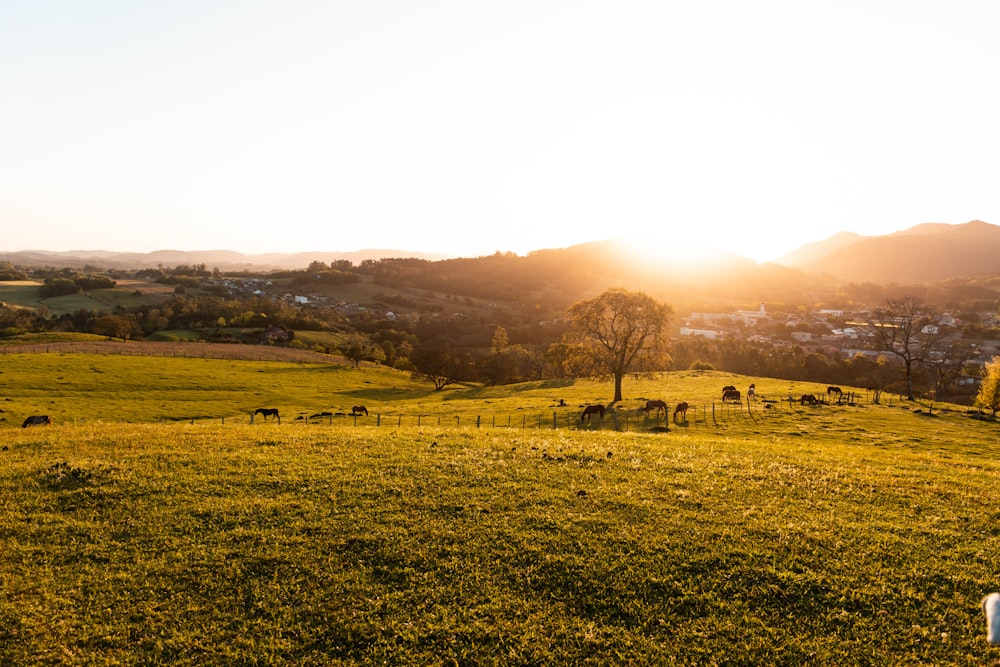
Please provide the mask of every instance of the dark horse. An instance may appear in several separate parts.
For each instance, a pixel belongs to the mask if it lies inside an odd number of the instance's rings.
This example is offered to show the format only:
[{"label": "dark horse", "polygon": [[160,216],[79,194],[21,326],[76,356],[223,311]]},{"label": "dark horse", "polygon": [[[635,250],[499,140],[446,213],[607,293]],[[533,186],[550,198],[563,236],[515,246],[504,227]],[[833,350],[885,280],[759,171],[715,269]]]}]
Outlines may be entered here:
[{"label": "dark horse", "polygon": [[599,415],[602,422],[605,414],[605,406],[598,404],[594,405],[588,405],[583,411],[581,415],[581,423],[590,423],[592,415],[597,414]]},{"label": "dark horse", "polygon": [[818,399],[814,395],[810,394],[803,394],[800,400],[800,405],[818,405]]},{"label": "dark horse", "polygon": [[833,395],[841,396],[843,393],[841,388],[836,386],[829,386],[827,389],[828,398]]},{"label": "dark horse", "polygon": [[648,414],[648,412],[655,410],[658,418],[660,411],[662,411],[665,418],[668,408],[666,402],[662,400],[648,400],[644,408],[641,408]]},{"label": "dark horse", "polygon": [[675,408],[673,415],[673,419],[676,424],[678,416],[679,414],[682,420],[686,421],[686,413],[690,406],[687,402],[680,402]]},{"label": "dark horse", "polygon": [[22,428],[27,428],[28,426],[39,425],[51,425],[53,420],[47,415],[34,415],[26,418],[22,425]]},{"label": "dark horse", "polygon": [[725,390],[723,393],[722,398],[723,403],[728,401],[740,403],[741,401],[741,393],[734,388]]},{"label": "dark horse", "polygon": [[264,418],[266,420],[268,416],[272,416],[276,418],[276,419],[280,419],[280,417],[278,409],[264,408],[259,408],[255,410],[254,415],[261,414]]},{"label": "dark horse", "polygon": [[359,415],[363,414],[368,417],[368,409],[364,406],[357,405],[352,407],[352,415]]}]

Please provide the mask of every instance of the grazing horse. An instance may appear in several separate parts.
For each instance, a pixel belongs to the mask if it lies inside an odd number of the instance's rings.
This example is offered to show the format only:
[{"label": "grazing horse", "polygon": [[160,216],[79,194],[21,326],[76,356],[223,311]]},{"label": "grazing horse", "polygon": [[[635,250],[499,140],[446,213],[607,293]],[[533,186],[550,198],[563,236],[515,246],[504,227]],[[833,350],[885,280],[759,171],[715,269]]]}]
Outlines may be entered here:
[{"label": "grazing horse", "polygon": [[841,396],[843,392],[841,388],[836,386],[827,386],[827,392],[828,398],[834,395]]},{"label": "grazing horse", "polygon": [[732,385],[727,385],[722,388],[723,401],[724,399],[725,401],[725,397],[728,392],[736,391],[736,387]]},{"label": "grazing horse", "polygon": [[724,391],[722,398],[722,402],[741,402],[741,393],[734,388]]},{"label": "grazing horse", "polygon": [[756,400],[755,385],[754,383],[751,383],[748,388],[747,395],[748,400]]},{"label": "grazing horse", "polygon": [[668,408],[666,402],[662,400],[647,400],[645,407],[641,409],[647,413],[655,409],[658,419],[660,411],[662,411],[665,418]]},{"label": "grazing horse", "polygon": [[355,416],[363,414],[368,417],[368,411],[366,407],[360,405],[352,406],[352,410],[351,414]]},{"label": "grazing horse", "polygon": [[588,405],[583,411],[581,415],[581,423],[590,423],[593,414],[598,414],[602,422],[605,414],[605,406],[598,404],[595,405]]},{"label": "grazing horse", "polygon": [[818,405],[818,399],[814,395],[810,394],[806,394],[801,396],[800,403],[802,405]]},{"label": "grazing horse", "polygon": [[34,415],[26,418],[22,425],[22,428],[27,428],[28,426],[39,425],[51,425],[53,420],[47,415]]},{"label": "grazing horse", "polygon": [[680,402],[675,408],[673,415],[673,419],[676,424],[679,414],[682,420],[686,421],[686,413],[690,406],[687,402]]},{"label": "grazing horse", "polygon": [[280,419],[280,417],[278,409],[266,408],[259,408],[255,410],[254,415],[261,414],[266,422],[267,416],[272,416],[276,418],[276,419]]}]

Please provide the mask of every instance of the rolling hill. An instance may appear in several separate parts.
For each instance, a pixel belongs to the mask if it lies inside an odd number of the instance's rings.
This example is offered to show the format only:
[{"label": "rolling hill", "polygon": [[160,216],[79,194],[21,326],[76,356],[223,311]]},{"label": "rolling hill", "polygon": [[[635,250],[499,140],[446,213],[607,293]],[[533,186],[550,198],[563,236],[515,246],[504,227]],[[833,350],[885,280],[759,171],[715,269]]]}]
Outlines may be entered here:
[{"label": "rolling hill", "polygon": [[807,245],[779,259],[777,263],[809,273],[829,275],[842,281],[903,284],[924,283],[964,277],[987,275],[1000,273],[1000,227],[977,220],[958,225],[935,223],[922,224],[893,234],[869,237],[842,233],[820,242]]}]

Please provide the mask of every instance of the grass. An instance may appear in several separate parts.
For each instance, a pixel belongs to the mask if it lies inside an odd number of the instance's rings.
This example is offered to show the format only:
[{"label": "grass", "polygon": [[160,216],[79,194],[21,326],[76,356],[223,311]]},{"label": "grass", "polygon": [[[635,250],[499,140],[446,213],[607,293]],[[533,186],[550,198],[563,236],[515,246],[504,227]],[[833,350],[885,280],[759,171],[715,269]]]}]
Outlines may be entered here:
[{"label": "grass", "polygon": [[26,280],[28,281],[0,281],[0,302],[26,308],[36,309],[44,305],[56,316],[81,310],[108,311],[120,306],[130,308],[163,303],[173,292],[173,287],[144,281],[132,280],[120,280],[114,288],[102,289],[43,299],[39,297],[38,288],[42,285],[41,281]]},{"label": "grass", "polygon": [[174,425],[94,425],[0,431],[3,499],[0,628],[0,654],[10,664],[701,664],[984,664],[994,652],[986,646],[977,602],[995,583],[998,512],[988,492],[998,482],[997,439],[983,437],[975,454],[941,441],[932,449],[905,443],[853,444],[830,438],[734,438],[716,435],[515,430],[237,427]]},{"label": "grass", "polygon": [[[0,428],[0,664],[402,664],[999,665],[1000,649],[988,647],[978,600],[997,585],[1000,511],[992,491],[1000,481],[1000,426],[967,417],[955,406],[899,404],[807,407],[785,401],[751,412],[710,406],[724,384],[755,384],[769,400],[819,390],[819,386],[717,373],[671,373],[628,377],[617,430],[578,425],[579,405],[606,400],[611,385],[592,381],[537,382],[513,387],[462,387],[441,392],[386,369],[300,363],[58,354],[0,356],[4,414],[10,424],[43,407],[56,417],[55,427]],[[246,410],[268,401],[292,413],[364,402],[383,418],[247,424]],[[648,397],[693,402],[708,416],[659,432],[635,410]],[[474,415],[545,414],[542,428],[482,421],[476,429]],[[211,416],[195,423],[150,423],[187,409]]]}]

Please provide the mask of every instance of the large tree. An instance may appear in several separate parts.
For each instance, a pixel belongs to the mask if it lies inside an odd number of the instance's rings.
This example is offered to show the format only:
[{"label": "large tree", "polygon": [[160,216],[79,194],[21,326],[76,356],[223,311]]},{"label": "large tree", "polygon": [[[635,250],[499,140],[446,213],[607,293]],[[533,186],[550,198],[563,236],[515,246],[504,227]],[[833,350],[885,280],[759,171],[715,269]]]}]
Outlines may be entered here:
[{"label": "large tree", "polygon": [[897,356],[903,364],[908,400],[914,400],[913,381],[913,373],[914,365],[927,361],[940,340],[941,336],[935,321],[933,309],[918,296],[905,296],[898,299],[888,299],[883,306],[875,309],[868,323],[873,333],[879,349]]},{"label": "large tree", "polygon": [[668,337],[667,326],[673,312],[669,305],[659,302],[642,292],[634,292],[619,288],[612,288],[594,298],[576,303],[569,308],[572,327],[571,337],[586,347],[599,370],[612,376],[614,380],[614,402],[622,401],[622,379],[628,371],[641,366],[647,368],[663,367],[667,362],[666,345]]},{"label": "large tree", "polygon": [[473,378],[472,360],[468,354],[454,349],[449,342],[431,344],[419,343],[413,350],[411,358],[414,368],[411,374],[414,379],[426,379],[432,382],[436,391],[440,391],[450,385]]}]

